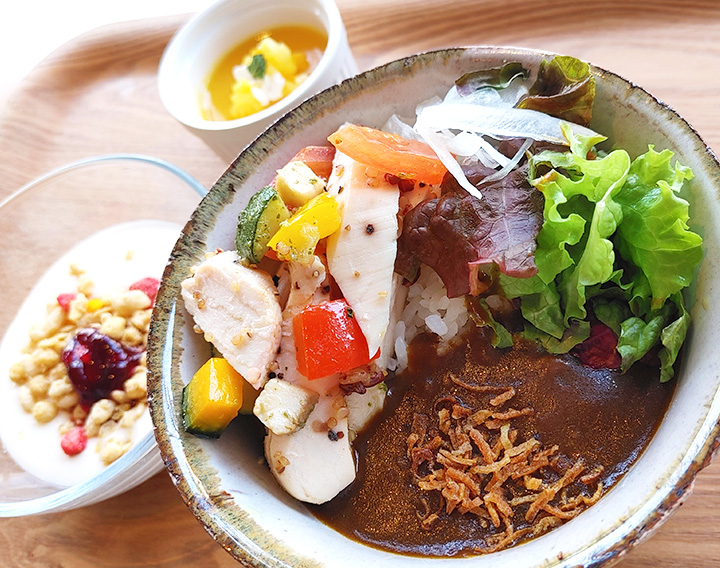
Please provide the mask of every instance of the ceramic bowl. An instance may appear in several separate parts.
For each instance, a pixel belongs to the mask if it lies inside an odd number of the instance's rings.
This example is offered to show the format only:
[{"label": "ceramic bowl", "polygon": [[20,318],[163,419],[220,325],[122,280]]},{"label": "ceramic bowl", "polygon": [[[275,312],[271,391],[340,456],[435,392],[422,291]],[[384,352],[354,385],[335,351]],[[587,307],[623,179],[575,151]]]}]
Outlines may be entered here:
[{"label": "ceramic bowl", "polygon": [[[206,192],[202,185],[185,172],[165,161],[145,156],[117,154],[88,158],[62,166],[23,186],[0,203],[0,232],[4,241],[0,251],[0,286],[4,291],[0,311],[0,472],[0,518],[62,511],[94,503],[129,490],[163,469],[149,414],[146,409],[133,428],[134,446],[106,468],[91,450],[92,444],[79,455],[68,457],[61,451],[59,425],[70,418],[62,410],[52,422],[40,425],[21,406],[21,386],[10,380],[10,368],[21,359],[20,351],[28,343],[30,326],[45,320],[45,306],[53,303],[58,294],[73,291],[77,283],[70,277],[67,263],[72,259],[81,263],[96,284],[106,278],[114,283],[136,270],[125,254],[131,249],[143,257],[137,246],[118,241],[131,235],[122,227],[136,227],[149,222],[162,224],[164,247],[153,254],[152,273],[145,276],[161,276],[170,251],[185,221]],[[99,249],[87,249],[89,243],[104,243]],[[112,237],[98,240],[100,234]],[[107,264],[111,258],[119,262]]]},{"label": "ceramic bowl", "polygon": [[[161,100],[168,112],[191,132],[200,138],[229,163],[260,133],[278,118],[310,96],[356,73],[357,67],[348,44],[346,31],[338,9],[333,0],[221,0],[194,17],[172,38],[161,59],[158,75],[158,87]],[[305,25],[326,33],[328,40],[322,58],[307,79],[289,95],[264,110],[246,117],[227,121],[205,120],[201,114],[201,95],[210,72],[222,57],[240,42],[275,26]]]},{"label": "ceramic bowl", "polygon": [[648,142],[675,151],[679,160],[692,168],[696,176],[690,185],[692,208],[693,227],[705,237],[705,257],[690,296],[694,323],[669,409],[651,443],[627,473],[597,504],[566,524],[538,538],[502,552],[473,558],[436,559],[398,556],[347,539],[315,519],[302,504],[288,497],[276,484],[263,460],[260,441],[247,434],[243,424],[235,424],[217,441],[201,440],[183,432],[181,416],[181,389],[208,355],[208,345],[192,330],[193,324],[179,299],[180,283],[208,249],[232,248],[237,217],[251,195],[304,145],[324,143],[327,136],[347,120],[379,128],[392,113],[412,117],[417,103],[444,92],[461,74],[518,60],[533,70],[548,53],[520,49],[480,47],[418,54],[365,72],[317,95],[276,123],[241,154],[196,210],[176,248],[160,292],[163,316],[155,320],[151,331],[149,355],[151,412],[164,461],[183,499],[217,542],[244,564],[263,567],[296,566],[443,566],[484,568],[514,566],[531,567],[607,566],[654,532],[688,494],[698,471],[708,464],[717,445],[720,411],[718,359],[720,288],[714,285],[720,268],[720,164],[701,138],[680,116],[639,87],[610,72],[591,66],[597,87],[593,127],[636,156],[646,150]]}]

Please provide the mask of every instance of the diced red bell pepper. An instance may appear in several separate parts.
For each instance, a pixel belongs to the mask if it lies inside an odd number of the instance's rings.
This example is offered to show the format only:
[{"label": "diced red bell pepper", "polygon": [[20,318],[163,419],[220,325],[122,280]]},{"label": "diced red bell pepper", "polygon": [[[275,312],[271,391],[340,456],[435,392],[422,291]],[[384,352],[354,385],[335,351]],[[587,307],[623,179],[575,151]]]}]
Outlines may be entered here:
[{"label": "diced red bell pepper", "polygon": [[151,277],[146,277],[130,285],[129,290],[139,290],[146,294],[150,299],[153,305],[159,288],[160,282],[158,279]]},{"label": "diced red bell pepper", "polygon": [[366,364],[371,360],[368,351],[367,341],[345,298],[307,307],[293,319],[293,326],[299,372],[309,379],[318,379],[335,373],[344,372]]},{"label": "diced red bell pepper", "polygon": [[68,312],[69,310],[70,303],[78,296],[74,293],[62,293],[57,296],[57,301],[59,305],[63,311]]}]

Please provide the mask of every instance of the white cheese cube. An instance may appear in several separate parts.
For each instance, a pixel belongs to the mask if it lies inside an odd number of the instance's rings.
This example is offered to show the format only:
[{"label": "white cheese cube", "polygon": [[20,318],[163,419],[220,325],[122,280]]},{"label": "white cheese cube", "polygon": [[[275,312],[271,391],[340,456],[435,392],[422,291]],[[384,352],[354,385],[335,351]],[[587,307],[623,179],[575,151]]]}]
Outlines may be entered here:
[{"label": "white cheese cube", "polygon": [[352,393],[345,397],[346,404],[349,413],[347,418],[348,422],[348,429],[356,433],[360,433],[383,408],[387,390],[386,384],[384,382],[368,388],[364,394]]},{"label": "white cheese cube", "polygon": [[255,401],[253,412],[268,429],[279,435],[292,433],[303,427],[318,400],[317,393],[312,392],[281,379],[274,378],[269,380]]}]

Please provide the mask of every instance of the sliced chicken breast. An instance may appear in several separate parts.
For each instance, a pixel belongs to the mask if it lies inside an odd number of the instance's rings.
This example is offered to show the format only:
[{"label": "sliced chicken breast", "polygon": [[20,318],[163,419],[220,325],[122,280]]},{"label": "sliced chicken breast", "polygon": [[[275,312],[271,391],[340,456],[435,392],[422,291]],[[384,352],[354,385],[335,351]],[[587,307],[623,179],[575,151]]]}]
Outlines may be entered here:
[{"label": "sliced chicken breast", "polygon": [[[265,440],[265,454],[271,470],[280,485],[293,497],[304,502],[319,504],[329,501],[353,481],[356,473],[354,460],[349,440],[347,418],[337,418],[339,408],[344,408],[341,395],[321,397],[308,418],[305,427],[291,434],[278,435],[269,430]],[[328,422],[333,417],[334,421]]]},{"label": "sliced chicken breast", "polygon": [[399,188],[386,180],[384,174],[359,163],[340,152],[336,152],[333,164],[333,171],[327,185],[328,191],[340,202],[342,219],[341,228],[328,238],[327,249],[328,267],[344,296],[353,309],[356,318],[367,340],[369,352],[372,356],[378,351],[388,330],[391,306],[394,267],[397,249]]},{"label": "sliced chicken breast", "polygon": [[198,266],[193,276],[182,282],[182,295],[186,308],[205,335],[206,339],[212,343],[236,370],[256,389],[261,387],[267,379],[268,366],[275,358],[280,341],[282,316],[276,288],[271,277],[265,271],[244,266],[234,251],[226,251],[206,259]]}]

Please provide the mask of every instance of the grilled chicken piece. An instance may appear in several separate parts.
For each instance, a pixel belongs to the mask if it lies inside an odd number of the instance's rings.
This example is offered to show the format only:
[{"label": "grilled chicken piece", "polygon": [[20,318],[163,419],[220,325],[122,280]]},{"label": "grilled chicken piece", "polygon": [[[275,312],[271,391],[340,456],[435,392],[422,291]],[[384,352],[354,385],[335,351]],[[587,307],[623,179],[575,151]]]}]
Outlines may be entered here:
[{"label": "grilled chicken piece", "polygon": [[[344,408],[341,395],[321,397],[307,420],[305,427],[291,434],[278,435],[269,430],[265,440],[265,454],[271,470],[280,485],[293,497],[304,502],[319,504],[329,501],[352,482],[355,477],[355,465],[350,445],[346,418],[337,418],[338,408]],[[334,417],[335,421],[327,422]]]},{"label": "grilled chicken piece", "polygon": [[336,151],[332,171],[326,189],[340,202],[342,219],[341,228],[327,239],[327,256],[329,270],[351,307],[368,343],[369,354],[373,355],[378,351],[388,331],[392,298],[394,265],[397,251],[399,188],[386,180],[384,174],[357,162],[343,153]]},{"label": "grilled chicken piece", "polygon": [[264,271],[242,265],[235,251],[226,251],[206,259],[198,266],[193,276],[182,282],[182,296],[186,307],[205,336],[240,374],[257,390],[267,381],[268,366],[274,360],[281,338],[281,311],[275,286],[271,277]]}]

